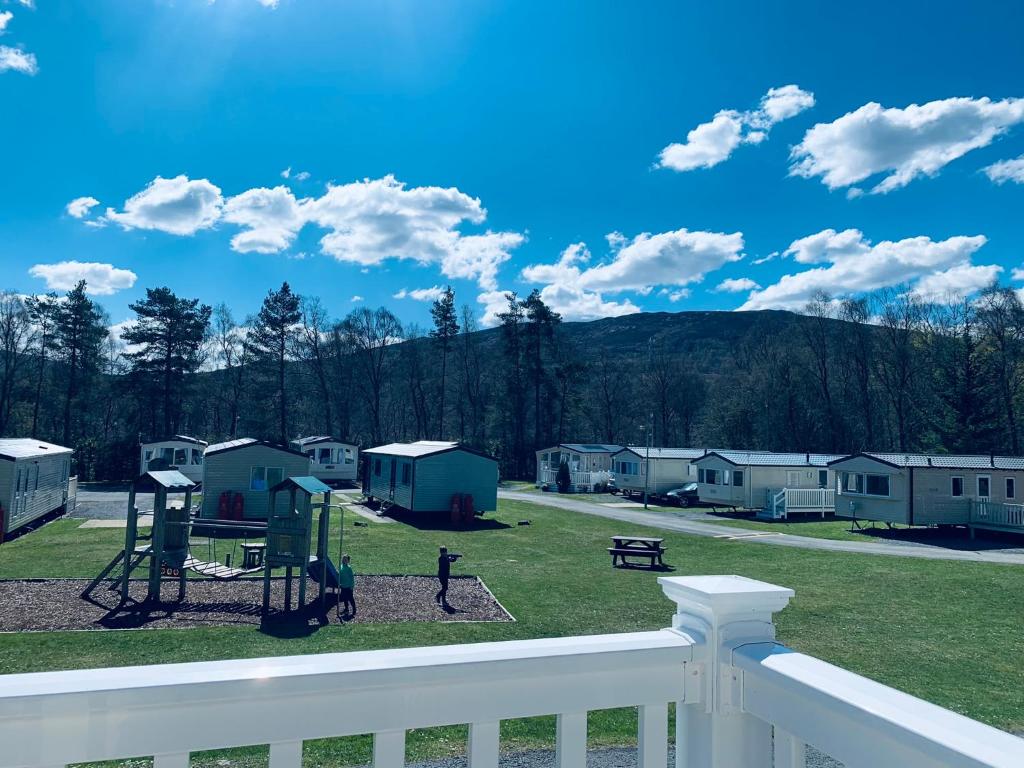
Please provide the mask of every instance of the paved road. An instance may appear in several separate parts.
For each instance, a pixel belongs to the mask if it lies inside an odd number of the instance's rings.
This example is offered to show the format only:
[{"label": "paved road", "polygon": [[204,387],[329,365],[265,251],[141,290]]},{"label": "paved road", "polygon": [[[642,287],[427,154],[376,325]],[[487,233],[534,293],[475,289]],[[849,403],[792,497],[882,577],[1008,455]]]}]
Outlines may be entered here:
[{"label": "paved road", "polygon": [[641,509],[618,508],[557,495],[499,490],[499,498],[553,507],[664,530],[762,544],[826,551],[884,555],[929,559],[985,562],[1012,565],[1024,565],[1024,553],[1016,552],[961,550],[908,542],[858,542],[824,539],[780,533],[764,533],[720,525],[708,521],[710,516],[700,512],[678,512],[670,511],[648,512]]}]

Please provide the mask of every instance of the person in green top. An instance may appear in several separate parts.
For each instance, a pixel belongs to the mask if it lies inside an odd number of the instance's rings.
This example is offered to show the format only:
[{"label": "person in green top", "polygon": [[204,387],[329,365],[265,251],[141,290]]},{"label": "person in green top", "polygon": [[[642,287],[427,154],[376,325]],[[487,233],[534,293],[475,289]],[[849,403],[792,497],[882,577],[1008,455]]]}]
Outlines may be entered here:
[{"label": "person in green top", "polygon": [[339,590],[340,588],[339,602],[345,606],[345,615],[353,619],[356,614],[356,604],[354,598],[355,575],[353,570],[350,565],[350,556],[346,553],[342,559],[342,564],[339,573]]}]

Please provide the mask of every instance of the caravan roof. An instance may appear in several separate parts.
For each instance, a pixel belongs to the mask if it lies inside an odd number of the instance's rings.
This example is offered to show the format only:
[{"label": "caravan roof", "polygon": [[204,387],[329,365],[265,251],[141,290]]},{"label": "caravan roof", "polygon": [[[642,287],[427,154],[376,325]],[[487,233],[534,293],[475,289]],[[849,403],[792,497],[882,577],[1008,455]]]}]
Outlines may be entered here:
[{"label": "caravan roof", "polygon": [[13,460],[60,454],[73,454],[73,449],[38,440],[27,438],[5,438],[0,440],[0,459]]}]

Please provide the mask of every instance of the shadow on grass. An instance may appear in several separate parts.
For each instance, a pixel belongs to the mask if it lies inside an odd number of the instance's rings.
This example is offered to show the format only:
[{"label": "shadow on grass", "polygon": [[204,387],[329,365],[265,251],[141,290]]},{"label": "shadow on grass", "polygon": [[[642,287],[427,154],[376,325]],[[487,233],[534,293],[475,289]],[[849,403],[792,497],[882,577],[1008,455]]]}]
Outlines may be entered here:
[{"label": "shadow on grass", "polygon": [[453,523],[448,513],[416,513],[392,508],[388,513],[388,517],[418,530],[443,531],[502,530],[513,526],[495,519],[486,517],[474,517],[471,521],[462,523]]}]

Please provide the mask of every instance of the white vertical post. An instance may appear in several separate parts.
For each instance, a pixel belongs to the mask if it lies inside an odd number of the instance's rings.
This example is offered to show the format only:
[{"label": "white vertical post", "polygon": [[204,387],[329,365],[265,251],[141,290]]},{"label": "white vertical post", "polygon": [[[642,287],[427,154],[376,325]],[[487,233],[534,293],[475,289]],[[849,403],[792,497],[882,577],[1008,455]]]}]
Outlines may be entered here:
[{"label": "white vertical post", "polygon": [[[269,764],[270,768],[301,768],[302,760],[302,741],[289,742],[271,743],[269,751]],[[154,768],[163,768],[155,765]]]},{"label": "white vertical post", "polygon": [[587,712],[579,713],[564,713],[556,716],[556,768],[586,768]]},{"label": "white vertical post", "polygon": [[468,744],[468,768],[497,768],[499,757],[500,735],[500,724],[497,720],[492,722],[474,723],[470,725]]},{"label": "white vertical post", "polygon": [[717,768],[721,766],[742,766],[746,768],[773,768],[772,726],[742,711],[742,673],[732,666],[731,651],[742,644],[775,640],[772,614],[784,608],[794,593],[789,589],[738,576],[659,577],[659,581],[667,597],[678,604],[672,627],[691,635],[697,642],[693,664],[701,666],[700,703],[683,705],[677,712],[677,768]]},{"label": "white vertical post", "polygon": [[790,734],[776,727],[774,731],[774,768],[805,768],[806,762],[806,748],[804,742]]},{"label": "white vertical post", "polygon": [[667,768],[668,726],[668,704],[640,705],[638,715],[638,768]]},{"label": "white vertical post", "polygon": [[387,731],[378,732],[373,735],[373,768],[403,768],[405,760],[405,730]]}]

